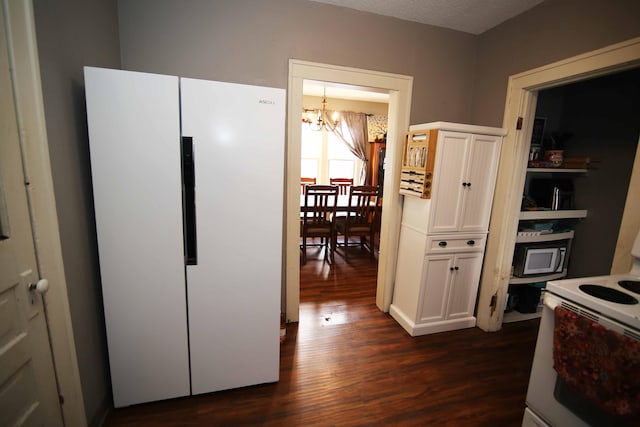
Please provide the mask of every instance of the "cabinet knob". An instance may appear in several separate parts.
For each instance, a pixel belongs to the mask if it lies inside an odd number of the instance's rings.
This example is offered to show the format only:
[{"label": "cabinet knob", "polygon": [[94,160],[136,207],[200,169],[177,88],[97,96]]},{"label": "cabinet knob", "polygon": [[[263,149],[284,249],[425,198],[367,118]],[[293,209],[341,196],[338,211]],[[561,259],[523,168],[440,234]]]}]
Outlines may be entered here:
[{"label": "cabinet knob", "polygon": [[445,247],[447,246],[447,242],[445,241],[441,241],[437,244],[441,247]]},{"label": "cabinet knob", "polygon": [[466,242],[468,243],[466,244],[471,246],[475,244],[475,241],[473,240],[469,240]]},{"label": "cabinet knob", "polygon": [[454,271],[454,267],[450,267],[450,271]]},{"label": "cabinet knob", "polygon": [[460,269],[458,268],[460,267],[456,266],[455,265],[454,270],[458,271]]}]

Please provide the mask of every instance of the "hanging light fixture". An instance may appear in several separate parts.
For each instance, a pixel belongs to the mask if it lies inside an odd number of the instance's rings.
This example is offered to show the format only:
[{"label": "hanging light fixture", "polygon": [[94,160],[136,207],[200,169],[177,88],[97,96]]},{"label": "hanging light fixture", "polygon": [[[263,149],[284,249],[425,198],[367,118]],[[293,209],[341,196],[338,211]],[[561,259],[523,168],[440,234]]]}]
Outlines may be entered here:
[{"label": "hanging light fixture", "polygon": [[[327,126],[326,120],[330,119],[327,117],[326,110],[327,103],[326,96],[326,86],[323,90],[323,97],[321,103],[321,110],[317,114],[317,118],[312,120],[307,118],[306,120],[304,119],[302,120],[308,123],[310,129],[314,131],[318,131],[322,130],[322,128]],[[338,118],[338,113],[334,112],[331,117],[332,125],[335,126],[337,122]]]}]

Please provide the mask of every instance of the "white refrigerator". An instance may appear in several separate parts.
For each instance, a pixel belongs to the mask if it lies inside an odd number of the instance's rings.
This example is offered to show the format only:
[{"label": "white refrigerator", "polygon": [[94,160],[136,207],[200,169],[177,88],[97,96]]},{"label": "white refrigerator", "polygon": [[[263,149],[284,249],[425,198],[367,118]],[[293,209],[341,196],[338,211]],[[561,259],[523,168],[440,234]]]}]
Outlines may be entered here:
[{"label": "white refrigerator", "polygon": [[277,381],[279,374],[279,323],[282,276],[282,233],[283,227],[285,90],[127,71],[85,67],[85,84],[93,191],[107,341],[115,407]]}]

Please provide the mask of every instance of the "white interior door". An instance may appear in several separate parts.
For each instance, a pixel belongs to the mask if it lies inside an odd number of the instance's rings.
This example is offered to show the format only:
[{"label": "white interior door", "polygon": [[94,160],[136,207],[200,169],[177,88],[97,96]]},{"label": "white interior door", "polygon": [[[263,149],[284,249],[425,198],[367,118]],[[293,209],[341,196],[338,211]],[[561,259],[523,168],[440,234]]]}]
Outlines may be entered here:
[{"label": "white interior door", "polygon": [[181,82],[182,128],[183,137],[192,137],[195,177],[196,265],[187,265],[187,278],[192,389],[193,394],[277,381],[279,376],[279,323],[282,276],[282,257],[285,91],[281,89],[182,78]]},{"label": "white interior door", "polygon": [[28,289],[29,283],[38,281],[35,252],[25,188],[12,85],[9,72],[4,16],[0,16],[0,126],[1,132],[0,141],[0,426],[38,425],[57,426],[62,425],[62,419],[42,299],[40,295]]}]

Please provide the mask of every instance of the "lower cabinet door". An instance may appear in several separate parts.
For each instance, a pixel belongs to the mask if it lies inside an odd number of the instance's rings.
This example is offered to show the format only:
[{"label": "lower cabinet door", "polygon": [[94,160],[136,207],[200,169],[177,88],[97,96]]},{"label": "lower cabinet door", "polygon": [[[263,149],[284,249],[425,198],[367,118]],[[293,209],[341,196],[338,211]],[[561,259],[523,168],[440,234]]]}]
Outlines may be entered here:
[{"label": "lower cabinet door", "polygon": [[419,314],[417,323],[429,323],[448,320],[464,319],[473,316],[482,264],[483,253],[474,252],[468,253],[432,255],[425,256],[421,289]]},{"label": "lower cabinet door", "polygon": [[477,253],[463,253],[455,256],[449,295],[448,300],[448,307],[446,311],[446,319],[451,320],[471,317],[474,313],[477,292],[478,290],[483,254]]},{"label": "lower cabinet door", "polygon": [[421,287],[420,303],[417,323],[427,323],[445,320],[448,304],[448,298],[451,280],[454,269],[454,262],[455,256],[451,254],[443,254],[441,255],[430,255],[425,257]]}]

